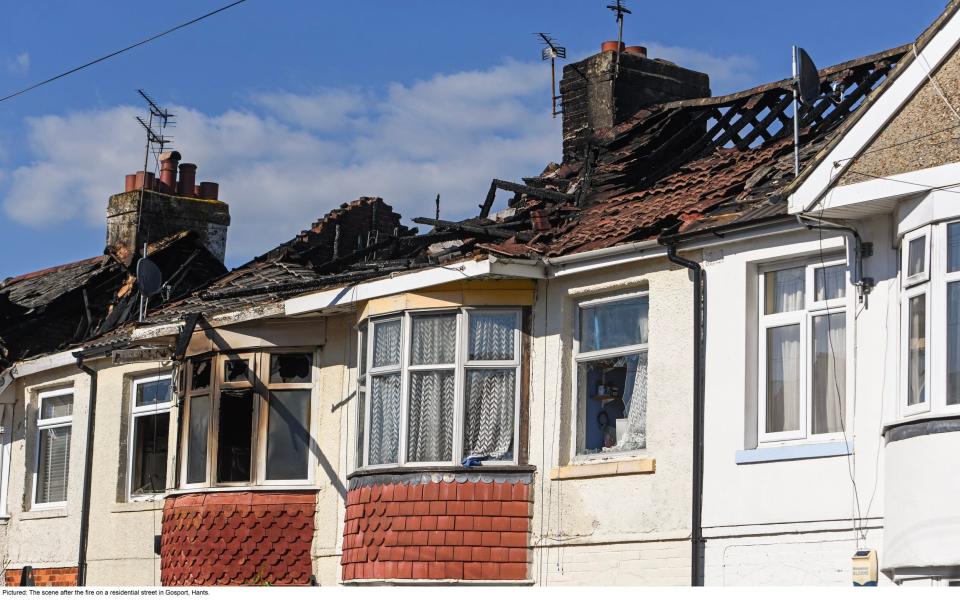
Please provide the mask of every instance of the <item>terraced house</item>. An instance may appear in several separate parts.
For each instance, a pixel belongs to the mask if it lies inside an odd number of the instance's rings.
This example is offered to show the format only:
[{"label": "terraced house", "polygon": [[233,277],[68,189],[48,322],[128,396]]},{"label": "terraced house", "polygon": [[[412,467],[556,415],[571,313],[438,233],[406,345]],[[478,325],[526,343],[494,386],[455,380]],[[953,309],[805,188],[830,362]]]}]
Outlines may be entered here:
[{"label": "terraced house", "polygon": [[[212,585],[508,582],[519,585],[619,584],[943,584],[960,577],[952,520],[957,301],[954,297],[957,203],[953,199],[958,85],[954,70],[960,22],[953,2],[916,42],[819,70],[820,93],[798,110],[799,154],[794,157],[793,79],[713,98],[708,76],[614,43],[564,70],[562,161],[519,183],[494,179],[476,216],[462,221],[414,218],[427,232],[412,228],[380,198],[364,197],[334,209],[295,237],[228,273],[221,267],[228,217],[211,184],[194,185],[192,169],[168,154],[159,181],[140,173],[112,200],[106,257],[7,280],[0,288],[0,335],[5,351],[2,491],[8,517],[1,526],[7,583]],[[142,317],[133,311],[143,286],[129,271],[144,242],[169,288]],[[118,208],[146,187],[145,229]],[[59,324],[44,340],[31,332],[48,321]]]}]

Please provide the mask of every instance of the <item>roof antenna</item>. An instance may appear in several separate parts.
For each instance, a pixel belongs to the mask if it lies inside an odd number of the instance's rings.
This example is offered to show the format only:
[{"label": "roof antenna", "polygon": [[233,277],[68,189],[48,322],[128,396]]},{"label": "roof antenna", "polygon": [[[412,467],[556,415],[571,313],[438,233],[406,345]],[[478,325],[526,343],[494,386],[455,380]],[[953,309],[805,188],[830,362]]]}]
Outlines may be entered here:
[{"label": "roof antenna", "polygon": [[623,45],[622,38],[624,14],[633,14],[624,4],[624,0],[615,0],[615,3],[607,6],[609,10],[616,12],[616,18],[618,26],[617,51],[615,67],[615,79],[619,73],[619,68],[621,49]]},{"label": "roof antenna", "polygon": [[[138,94],[147,102],[149,114],[146,121],[138,115],[136,119],[146,132],[146,138],[144,164],[137,213],[137,222],[134,252],[136,252],[136,238],[139,238],[144,194],[147,183],[147,168],[152,146],[157,145],[159,153],[163,151],[164,146],[172,141],[164,137],[163,131],[171,122],[173,114],[158,106],[154,100],[141,89],[137,89]],[[145,251],[143,257],[147,256]]]},{"label": "roof antenna", "polygon": [[552,115],[554,119],[562,110],[557,110],[557,101],[561,98],[556,94],[555,60],[558,58],[566,59],[566,48],[556,44],[556,40],[551,37],[548,33],[540,32],[534,34],[540,37],[544,45],[542,49],[541,56],[542,60],[550,60],[551,68],[551,87]]},{"label": "roof antenna", "polygon": [[800,171],[799,155],[800,135],[800,104],[812,106],[820,96],[820,83],[818,71],[812,60],[805,50],[797,46],[792,46],[792,55],[793,92],[794,156],[795,177],[799,177]]}]

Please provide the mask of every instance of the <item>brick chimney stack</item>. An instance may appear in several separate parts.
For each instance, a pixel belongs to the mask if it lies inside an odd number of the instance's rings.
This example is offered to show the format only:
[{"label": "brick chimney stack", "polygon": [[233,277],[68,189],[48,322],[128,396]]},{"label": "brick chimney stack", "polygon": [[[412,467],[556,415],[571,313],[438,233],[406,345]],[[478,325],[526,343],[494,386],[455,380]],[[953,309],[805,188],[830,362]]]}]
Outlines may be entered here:
[{"label": "brick chimney stack", "polygon": [[579,62],[565,65],[560,85],[563,111],[563,158],[566,163],[582,158],[588,141],[597,131],[615,126],[628,118],[642,108],[655,104],[677,100],[711,96],[709,77],[703,73],[683,68],[665,60],[648,58],[643,46],[621,46],[619,75],[615,77],[618,42],[603,42],[600,52]]},{"label": "brick chimney stack", "polygon": [[[181,163],[181,153],[173,151],[160,154],[160,178],[155,178],[152,172],[139,172],[125,176],[125,191],[110,197],[107,212],[107,250],[130,263],[140,254],[144,243],[152,243],[185,230],[194,232],[205,247],[223,263],[225,257],[226,237],[230,219],[228,205],[218,199],[219,185],[213,182],[196,183],[197,164]],[[144,187],[142,208],[140,204],[141,187]]]}]

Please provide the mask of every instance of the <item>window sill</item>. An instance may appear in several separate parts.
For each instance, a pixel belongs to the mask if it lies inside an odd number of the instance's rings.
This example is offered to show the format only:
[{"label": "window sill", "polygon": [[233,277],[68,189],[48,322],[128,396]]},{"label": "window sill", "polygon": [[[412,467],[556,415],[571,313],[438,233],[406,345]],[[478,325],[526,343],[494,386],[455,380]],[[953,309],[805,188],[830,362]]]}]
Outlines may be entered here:
[{"label": "window sill", "polygon": [[770,446],[753,449],[737,451],[735,457],[736,464],[747,464],[784,461],[841,456],[845,456],[853,453],[853,442],[836,441],[838,442],[796,444],[777,446]]},{"label": "window sill", "polygon": [[250,492],[281,492],[286,491],[319,492],[322,487],[314,484],[303,484],[301,485],[254,485],[186,488],[171,490],[166,493],[165,498],[188,494],[204,493],[202,494],[213,493]]},{"label": "window sill", "polygon": [[348,480],[360,477],[375,475],[399,475],[423,473],[450,473],[454,474],[479,473],[493,474],[498,473],[536,472],[536,467],[531,465],[496,464],[498,465],[483,465],[475,467],[464,467],[459,465],[411,466],[366,467],[358,469],[347,475]]},{"label": "window sill", "polygon": [[575,464],[552,468],[550,476],[552,480],[560,480],[581,479],[612,476],[643,474],[652,474],[656,472],[656,460],[652,458],[612,461],[582,464]]},{"label": "window sill", "polygon": [[63,518],[68,516],[68,510],[64,507],[60,507],[58,508],[39,508],[24,512],[19,515],[19,520],[35,520],[40,519]]}]

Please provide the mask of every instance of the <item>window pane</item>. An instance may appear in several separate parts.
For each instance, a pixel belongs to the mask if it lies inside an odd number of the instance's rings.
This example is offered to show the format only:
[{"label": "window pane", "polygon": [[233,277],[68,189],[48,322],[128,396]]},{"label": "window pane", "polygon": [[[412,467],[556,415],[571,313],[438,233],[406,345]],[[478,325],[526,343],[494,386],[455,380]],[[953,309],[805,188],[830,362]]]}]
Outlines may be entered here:
[{"label": "window pane", "polygon": [[514,455],[514,440],[513,442],[516,386],[516,369],[467,369],[465,380],[465,411],[463,456],[487,457],[491,460],[511,460]]},{"label": "window pane", "polygon": [[39,430],[39,461],[37,475],[36,504],[66,501],[69,471],[70,444],[71,438],[71,426],[65,426]]},{"label": "window pane", "polygon": [[191,390],[196,390],[208,388],[210,384],[211,365],[212,364],[210,359],[205,359],[191,362]]},{"label": "window pane", "polygon": [[359,333],[359,339],[360,355],[358,369],[359,376],[362,378],[367,373],[367,355],[368,357],[367,348],[367,328],[363,327]]},{"label": "window pane", "polygon": [[579,382],[582,411],[580,417],[581,453],[618,452],[645,448],[646,393],[647,389],[647,356],[645,352],[626,356],[584,362],[579,365]]},{"label": "window pane", "polygon": [[311,379],[312,355],[308,353],[298,353],[294,354],[272,354],[270,358],[270,383],[309,383]]},{"label": "window pane", "polygon": [[359,468],[364,465],[364,460],[363,456],[365,445],[366,402],[366,394],[365,390],[361,388],[358,392],[358,415],[357,422],[358,426],[356,446],[356,467]]},{"label": "window pane", "polygon": [[960,271],[960,222],[949,224],[947,229],[948,235],[948,271],[953,272]]},{"label": "window pane", "polygon": [[947,404],[960,404],[960,282],[953,282],[948,284],[947,321],[947,394],[946,398]]},{"label": "window pane", "polygon": [[442,315],[430,315],[416,316],[412,317],[410,365],[427,365],[450,364],[454,363],[456,359],[456,330],[457,316],[452,313]]},{"label": "window pane", "polygon": [[169,422],[169,412],[139,416],[134,418],[134,432],[131,481],[131,495],[153,494],[163,492],[166,486]]},{"label": "window pane", "polygon": [[368,465],[386,464],[398,463],[399,424],[401,399],[401,380],[399,372],[386,375],[371,376],[369,446],[369,456]]},{"label": "window pane", "polygon": [[187,458],[187,473],[186,477],[187,483],[201,483],[206,481],[207,467],[207,453],[208,429],[210,410],[209,396],[204,395],[191,397],[189,401],[189,416]]},{"label": "window pane", "polygon": [[42,398],[40,419],[47,419],[63,417],[68,417],[72,415],[73,401],[73,394],[65,394],[63,395],[53,396]]},{"label": "window pane", "polygon": [[517,317],[516,313],[471,313],[469,319],[470,328],[469,335],[469,360],[512,360],[516,357],[514,345]]},{"label": "window pane", "polygon": [[267,438],[266,477],[270,480],[302,480],[307,478],[310,434],[310,390],[273,390],[270,397]]},{"label": "window pane", "polygon": [[813,322],[812,430],[813,434],[829,433],[842,431],[845,406],[846,365],[845,356],[845,314],[840,313],[814,317]]},{"label": "window pane", "polygon": [[247,359],[233,359],[224,361],[223,381],[227,382],[245,382],[250,380],[249,365]]},{"label": "window pane", "polygon": [[141,383],[136,385],[136,406],[147,406],[170,402],[171,382],[167,377],[156,381]]},{"label": "window pane", "polygon": [[401,332],[401,320],[392,320],[394,321],[379,322],[374,324],[374,344],[372,361],[375,368],[400,364]]},{"label": "window pane", "polygon": [[907,380],[908,390],[907,405],[913,405],[925,402],[925,370],[926,366],[925,355],[926,348],[925,329],[926,311],[925,294],[921,294],[910,299],[908,309],[908,369]]},{"label": "window pane", "polygon": [[774,271],[765,273],[764,279],[765,307],[765,314],[772,314],[795,311],[804,309],[805,277],[805,269],[800,267]]},{"label": "window pane", "polygon": [[921,273],[925,270],[925,236],[921,236],[910,241],[908,248],[908,276],[912,276]]},{"label": "window pane", "polygon": [[224,390],[220,396],[218,415],[217,450],[217,482],[245,482],[250,480],[252,451],[251,453],[253,417],[253,394],[251,390]]},{"label": "window pane", "polygon": [[438,370],[436,371],[415,371],[410,374],[410,394],[409,403],[407,460],[412,462],[449,461],[453,459],[452,448],[454,419],[455,379],[454,370]]},{"label": "window pane", "polygon": [[766,418],[765,429],[767,433],[794,431],[799,430],[800,396],[800,325],[789,325],[767,329],[766,336]]},{"label": "window pane", "polygon": [[632,298],[580,308],[580,352],[585,352],[647,343],[648,325],[648,297],[643,297]]},{"label": "window pane", "polygon": [[815,284],[815,301],[823,301],[837,299],[845,297],[845,289],[846,269],[845,265],[835,265],[830,267],[817,268],[814,270]]}]

